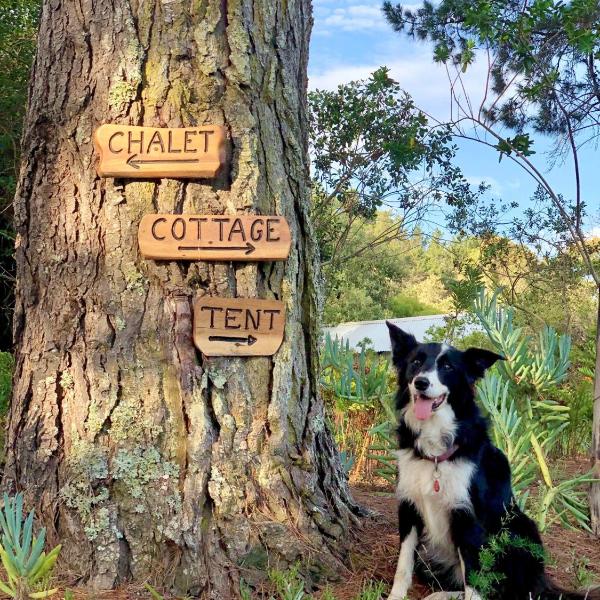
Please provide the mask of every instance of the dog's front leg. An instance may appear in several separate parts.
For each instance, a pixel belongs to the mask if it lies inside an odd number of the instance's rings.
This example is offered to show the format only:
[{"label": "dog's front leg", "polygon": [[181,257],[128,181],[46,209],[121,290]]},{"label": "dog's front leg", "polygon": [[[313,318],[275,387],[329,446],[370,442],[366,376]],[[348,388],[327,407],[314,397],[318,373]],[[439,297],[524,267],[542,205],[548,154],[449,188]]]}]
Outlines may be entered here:
[{"label": "dog's front leg", "polygon": [[393,584],[388,600],[404,600],[412,583],[413,572],[414,568],[414,557],[418,539],[417,529],[414,525],[408,534],[401,542],[401,547]]},{"label": "dog's front leg", "polygon": [[414,568],[414,559],[420,531],[422,531],[423,525],[420,517],[411,502],[401,501],[398,510],[400,542],[400,552],[391,593],[390,591],[389,600],[404,600],[412,583],[413,572]]},{"label": "dog's front leg", "polygon": [[470,574],[477,571],[480,565],[479,560],[479,553],[481,548],[485,542],[485,534],[483,529],[477,521],[471,511],[464,509],[452,511],[451,518],[451,535],[459,556],[460,563],[465,592],[465,600],[482,600],[477,591],[469,585],[469,578]]}]

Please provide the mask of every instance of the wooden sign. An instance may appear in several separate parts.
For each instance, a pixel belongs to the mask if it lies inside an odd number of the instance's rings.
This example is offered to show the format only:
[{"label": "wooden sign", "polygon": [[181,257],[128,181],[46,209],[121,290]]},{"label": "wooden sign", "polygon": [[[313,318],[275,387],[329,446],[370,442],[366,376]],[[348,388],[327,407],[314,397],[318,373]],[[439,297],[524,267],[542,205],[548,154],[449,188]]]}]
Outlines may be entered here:
[{"label": "wooden sign", "polygon": [[283,339],[285,320],[285,305],[280,301],[249,298],[226,298],[205,296],[196,300],[194,306],[194,343],[205,356],[272,356],[279,348]]},{"label": "wooden sign", "polygon": [[213,178],[225,162],[225,129],[219,126],[209,126],[190,128],[158,128],[105,124],[97,129],[94,135],[94,143],[100,158],[97,170],[100,177],[151,178],[169,177],[178,178]]},{"label": "wooden sign", "polygon": [[181,260],[248,261],[285,260],[288,256],[291,244],[290,229],[284,217],[248,215],[239,216],[231,215],[183,215],[155,214],[144,216],[138,230],[138,236],[140,251],[144,257],[159,260]]}]

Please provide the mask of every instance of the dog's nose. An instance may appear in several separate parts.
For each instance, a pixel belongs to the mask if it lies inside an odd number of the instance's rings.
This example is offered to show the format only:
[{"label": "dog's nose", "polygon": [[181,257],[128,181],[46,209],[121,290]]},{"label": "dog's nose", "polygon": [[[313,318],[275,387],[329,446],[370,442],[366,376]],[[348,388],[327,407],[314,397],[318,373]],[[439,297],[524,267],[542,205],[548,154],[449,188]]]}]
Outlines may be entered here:
[{"label": "dog's nose", "polygon": [[425,391],[429,386],[429,380],[425,377],[416,377],[414,381],[414,385],[417,390],[420,391]]}]

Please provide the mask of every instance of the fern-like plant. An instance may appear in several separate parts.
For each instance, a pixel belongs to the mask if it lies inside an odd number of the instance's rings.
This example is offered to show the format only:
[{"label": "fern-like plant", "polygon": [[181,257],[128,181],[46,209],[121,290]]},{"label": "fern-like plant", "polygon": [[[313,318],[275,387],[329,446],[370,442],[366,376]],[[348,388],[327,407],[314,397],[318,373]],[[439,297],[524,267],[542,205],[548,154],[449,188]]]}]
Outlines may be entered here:
[{"label": "fern-like plant", "polygon": [[45,532],[43,528],[34,537],[33,530],[34,510],[23,520],[23,495],[18,493],[13,499],[4,493],[4,505],[0,513],[1,542],[0,549],[0,557],[7,576],[7,581],[0,581],[0,591],[17,600],[36,599],[49,597],[57,592],[57,588],[48,589],[47,584],[61,549],[59,544],[47,554],[44,552]]},{"label": "fern-like plant", "polygon": [[569,408],[545,396],[545,392],[560,384],[567,376],[571,343],[570,336],[557,334],[553,328],[545,327],[536,341],[514,325],[514,309],[497,304],[497,294],[488,294],[482,287],[472,308],[496,350],[506,358],[478,384],[478,397],[491,419],[493,441],[508,457],[513,472],[513,488],[520,506],[524,509],[528,499],[527,488],[536,480],[540,482],[537,503],[528,507],[542,532],[551,524],[558,521],[570,529],[576,526],[590,531],[585,485],[595,480],[589,473],[556,483],[547,460],[549,451],[558,444],[559,437],[569,425]]}]

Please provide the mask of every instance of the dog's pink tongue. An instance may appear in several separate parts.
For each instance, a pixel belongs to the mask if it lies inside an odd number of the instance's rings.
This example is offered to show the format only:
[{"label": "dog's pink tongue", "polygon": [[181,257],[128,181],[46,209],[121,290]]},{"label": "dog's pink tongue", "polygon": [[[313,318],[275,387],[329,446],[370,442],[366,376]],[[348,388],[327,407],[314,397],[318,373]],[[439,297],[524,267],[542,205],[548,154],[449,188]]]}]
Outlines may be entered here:
[{"label": "dog's pink tongue", "polygon": [[433,407],[435,399],[426,399],[420,396],[415,399],[415,415],[417,419],[422,420],[427,420],[431,415],[433,411]]}]

